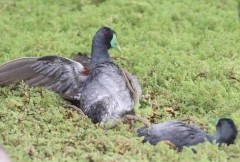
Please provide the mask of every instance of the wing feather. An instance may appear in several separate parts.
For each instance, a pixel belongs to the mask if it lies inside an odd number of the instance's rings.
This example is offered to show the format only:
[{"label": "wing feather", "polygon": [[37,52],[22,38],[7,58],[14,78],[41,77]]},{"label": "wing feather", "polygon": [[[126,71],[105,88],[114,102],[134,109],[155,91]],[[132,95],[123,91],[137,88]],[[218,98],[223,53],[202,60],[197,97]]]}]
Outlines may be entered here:
[{"label": "wing feather", "polygon": [[46,56],[38,58],[37,57],[29,58],[23,58],[11,61],[4,64],[0,66],[0,86],[8,85],[14,83],[20,82],[22,79],[27,84],[34,87],[38,86],[42,86],[55,92],[66,95],[69,94],[75,94],[79,92],[83,84],[88,77],[86,73],[87,68],[80,63],[72,60],[61,57],[55,56]]}]

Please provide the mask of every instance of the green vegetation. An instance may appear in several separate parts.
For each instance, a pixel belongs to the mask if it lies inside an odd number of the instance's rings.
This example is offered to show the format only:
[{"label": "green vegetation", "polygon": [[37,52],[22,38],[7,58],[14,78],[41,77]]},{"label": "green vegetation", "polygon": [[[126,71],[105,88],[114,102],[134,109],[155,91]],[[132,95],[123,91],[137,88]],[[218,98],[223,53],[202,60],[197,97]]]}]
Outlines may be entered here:
[{"label": "green vegetation", "polygon": [[[210,134],[215,132],[215,128],[212,122],[215,118],[226,117],[233,118],[237,125],[240,126],[240,27],[237,9],[237,1],[221,0],[217,1],[201,0],[203,1],[147,0],[143,1],[115,0],[61,0],[57,1],[49,0],[34,1],[30,0],[1,0],[0,5],[0,64],[16,58],[31,56],[41,56],[54,54],[71,58],[76,52],[83,52],[90,53],[91,47],[91,40],[97,29],[103,26],[109,26],[117,32],[124,59],[115,59],[120,66],[127,69],[138,76],[144,92],[138,114],[155,123],[192,116],[198,126],[204,126]],[[30,88],[23,84],[15,86],[0,88],[0,142],[9,153],[13,161],[195,161],[239,161],[240,150],[239,138],[236,144],[219,148],[206,142],[195,147],[199,154],[193,154],[190,148],[186,148],[182,153],[178,153],[174,150],[169,149],[167,145],[160,143],[155,147],[141,143],[142,138],[137,137],[136,128],[130,129],[128,125],[122,125],[106,132],[101,129],[99,125],[92,124],[88,118],[82,116],[73,110],[62,108],[67,103],[56,94],[41,88]],[[113,56],[120,56],[117,52],[113,50],[109,52]]]}]

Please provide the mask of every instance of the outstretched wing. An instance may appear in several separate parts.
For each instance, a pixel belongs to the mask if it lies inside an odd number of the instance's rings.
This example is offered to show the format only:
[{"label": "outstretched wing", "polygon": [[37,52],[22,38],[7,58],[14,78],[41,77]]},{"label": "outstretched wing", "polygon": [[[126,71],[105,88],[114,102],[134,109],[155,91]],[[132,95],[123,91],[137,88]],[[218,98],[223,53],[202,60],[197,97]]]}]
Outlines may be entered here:
[{"label": "outstretched wing", "polygon": [[0,66],[0,86],[9,85],[7,84],[16,83],[22,80],[27,84],[34,87],[38,86],[42,86],[55,92],[64,95],[62,96],[67,96],[70,94],[77,94],[81,88],[82,84],[84,83],[87,78],[89,73],[89,69],[85,67],[81,64],[75,61],[61,57],[55,56],[44,56],[46,57],[34,58],[24,58],[11,61],[4,64]]}]

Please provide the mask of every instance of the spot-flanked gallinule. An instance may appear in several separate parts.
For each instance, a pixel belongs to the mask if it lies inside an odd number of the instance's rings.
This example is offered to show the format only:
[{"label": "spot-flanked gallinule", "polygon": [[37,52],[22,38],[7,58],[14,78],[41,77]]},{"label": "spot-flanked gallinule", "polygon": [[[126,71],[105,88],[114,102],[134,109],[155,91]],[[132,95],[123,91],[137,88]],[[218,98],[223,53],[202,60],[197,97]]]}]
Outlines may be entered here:
[{"label": "spot-flanked gallinule", "polygon": [[204,131],[192,124],[188,124],[178,121],[169,121],[159,124],[152,124],[151,128],[143,127],[138,129],[138,135],[140,136],[144,136],[144,141],[142,142],[148,142],[155,146],[158,142],[163,141],[169,141],[176,146],[179,151],[183,150],[183,146],[191,146],[196,145],[203,142],[207,139],[209,142],[213,142],[213,140],[217,140],[215,141],[220,144],[225,143],[228,145],[233,144],[238,132],[236,127],[235,124],[232,119],[226,118],[222,118],[217,122],[216,129],[216,135],[215,137],[204,132]]},{"label": "spot-flanked gallinule", "polygon": [[6,63],[0,66],[0,86],[4,86],[12,83],[16,83],[22,80],[27,84],[33,87],[42,86],[55,92],[60,94],[64,98],[75,102],[88,117],[92,119],[93,123],[105,122],[111,119],[122,117],[127,114],[134,114],[134,106],[136,105],[141,94],[141,88],[135,76],[133,76],[126,71],[118,67],[111,58],[108,52],[110,48],[120,50],[115,31],[107,27],[103,27],[97,31],[92,41],[91,61],[89,66],[83,66],[85,65],[73,60],[56,56],[49,56],[17,59]]}]

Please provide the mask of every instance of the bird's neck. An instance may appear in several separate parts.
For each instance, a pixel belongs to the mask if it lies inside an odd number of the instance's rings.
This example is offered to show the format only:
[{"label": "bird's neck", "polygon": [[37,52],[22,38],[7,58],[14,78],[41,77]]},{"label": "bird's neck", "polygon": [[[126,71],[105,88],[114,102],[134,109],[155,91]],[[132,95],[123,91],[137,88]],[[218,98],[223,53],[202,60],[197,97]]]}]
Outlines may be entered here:
[{"label": "bird's neck", "polygon": [[112,62],[112,60],[108,52],[109,47],[105,45],[93,41],[91,55],[91,64],[92,68],[96,67],[99,64],[107,62]]}]

